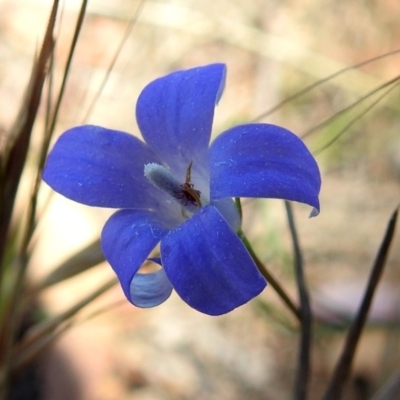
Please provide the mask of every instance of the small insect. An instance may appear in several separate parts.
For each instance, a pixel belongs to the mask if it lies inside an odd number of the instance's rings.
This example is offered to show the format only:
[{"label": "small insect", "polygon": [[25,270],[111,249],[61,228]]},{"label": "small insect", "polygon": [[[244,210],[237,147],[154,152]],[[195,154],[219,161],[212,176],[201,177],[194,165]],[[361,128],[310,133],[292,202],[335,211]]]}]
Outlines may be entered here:
[{"label": "small insect", "polygon": [[190,203],[199,207],[203,207],[200,198],[201,191],[194,189],[194,184],[190,183],[191,179],[191,175],[192,161],[191,161],[186,171],[186,178],[184,184],[180,185],[181,189],[180,191],[175,193],[175,197],[178,199],[182,199],[185,203],[184,202],[185,207],[188,203]]}]

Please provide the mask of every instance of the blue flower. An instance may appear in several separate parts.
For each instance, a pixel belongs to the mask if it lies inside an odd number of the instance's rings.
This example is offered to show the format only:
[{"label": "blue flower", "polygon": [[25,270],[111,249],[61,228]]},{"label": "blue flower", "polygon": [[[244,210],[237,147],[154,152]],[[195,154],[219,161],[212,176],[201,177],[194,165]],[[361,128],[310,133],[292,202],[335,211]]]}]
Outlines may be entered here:
[{"label": "blue flower", "polygon": [[[104,255],[116,273],[128,300],[139,307],[153,307],[165,301],[174,289],[185,302],[195,309],[210,315],[224,314],[247,302],[262,292],[266,284],[245,247],[236,233],[240,225],[240,219],[232,197],[277,198],[301,202],[312,206],[315,216],[319,211],[320,174],[315,160],[299,138],[284,128],[267,124],[247,124],[234,127],[222,133],[209,145],[215,106],[223,91],[226,69],[223,64],[214,64],[182,71],[177,71],[150,83],[142,92],[137,102],[136,117],[144,142],[129,134],[96,126],[78,126],[67,131],[59,138],[49,155],[42,178],[57,192],[75,201],[91,206],[121,209],[113,214],[102,231],[101,240]],[[160,244],[160,269],[152,273],[137,272],[158,244]]]}]

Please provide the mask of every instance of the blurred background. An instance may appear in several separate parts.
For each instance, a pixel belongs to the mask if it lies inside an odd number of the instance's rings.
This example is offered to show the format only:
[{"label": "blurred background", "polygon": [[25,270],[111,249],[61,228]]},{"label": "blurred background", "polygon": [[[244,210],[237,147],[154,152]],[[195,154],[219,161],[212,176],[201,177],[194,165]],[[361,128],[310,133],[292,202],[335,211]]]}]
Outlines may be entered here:
[{"label": "blurred background", "polygon": [[[322,83],[308,93],[293,99],[266,117],[261,115],[309,85],[342,69],[400,48],[400,3],[396,0],[369,1],[303,0],[169,0],[161,1],[113,0],[91,0],[87,10],[56,129],[56,137],[70,127],[88,122],[139,135],[134,113],[136,100],[143,87],[152,80],[171,71],[216,62],[227,63],[228,73],[224,95],[217,108],[213,135],[233,125],[257,120],[281,125],[301,136],[316,155],[322,172],[321,215],[309,220],[309,208],[295,204],[295,213],[315,315],[311,400],[321,396],[342,346],[346,327],[356,310],[389,217],[400,200],[400,89],[394,84],[367,96],[400,74],[400,54],[394,54],[348,71]],[[87,308],[79,320],[46,355],[42,377],[48,399],[106,400],[223,399],[290,399],[299,342],[296,322],[270,286],[257,299],[225,316],[209,317],[192,310],[175,295],[156,309],[140,310],[128,304],[118,285]],[[48,0],[0,0],[0,147],[17,114],[28,81],[32,62],[43,38],[52,3]],[[400,248],[397,234],[370,317],[370,324],[360,343],[346,399],[368,399],[399,366],[400,276]],[[100,231],[113,210],[95,209],[75,204],[43,187],[40,198],[43,209],[29,272],[32,282],[41,282],[53,268],[99,236]],[[296,300],[291,244],[283,202],[275,200],[244,200],[244,230],[259,256]],[[40,299],[44,314],[53,315],[66,309],[92,289],[114,275],[105,262],[91,270],[43,292]],[[65,0],[57,27],[57,41],[53,66],[55,87],[59,87],[81,2]],[[18,197],[19,213],[24,216],[32,178],[28,167]],[[45,110],[44,104],[34,129],[38,138],[43,133]],[[108,70],[125,34],[129,34],[109,74]],[[38,140],[34,136],[30,156],[34,164]],[[365,97],[362,102],[342,115],[338,112]],[[94,319],[86,317],[102,309]],[[99,89],[107,75],[107,82],[100,93]],[[326,147],[343,130],[339,139]]]}]

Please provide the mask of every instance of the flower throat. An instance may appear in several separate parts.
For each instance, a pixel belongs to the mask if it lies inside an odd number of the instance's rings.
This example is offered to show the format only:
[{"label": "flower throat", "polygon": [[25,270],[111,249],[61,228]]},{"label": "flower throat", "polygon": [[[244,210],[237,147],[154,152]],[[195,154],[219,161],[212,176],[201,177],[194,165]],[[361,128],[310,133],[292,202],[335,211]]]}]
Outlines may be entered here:
[{"label": "flower throat", "polygon": [[193,183],[191,183],[191,175],[192,161],[191,161],[186,171],[185,182],[182,184],[172,175],[170,171],[163,166],[155,163],[152,163],[145,165],[144,174],[151,183],[158,188],[166,192],[173,197],[178,200],[181,205],[194,210],[202,207],[201,196],[201,192],[195,189]]}]

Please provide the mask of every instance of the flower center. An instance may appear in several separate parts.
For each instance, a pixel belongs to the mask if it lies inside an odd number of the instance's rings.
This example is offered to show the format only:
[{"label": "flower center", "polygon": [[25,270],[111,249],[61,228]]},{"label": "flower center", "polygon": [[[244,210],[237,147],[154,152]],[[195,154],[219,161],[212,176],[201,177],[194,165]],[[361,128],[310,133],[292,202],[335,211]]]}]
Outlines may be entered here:
[{"label": "flower center", "polygon": [[201,192],[195,189],[193,184],[191,182],[191,174],[192,160],[187,169],[185,183],[179,186],[182,188],[174,194],[174,197],[178,199],[183,199],[187,203],[183,205],[187,205],[189,202],[198,207],[203,207],[200,198]]},{"label": "flower center", "polygon": [[152,163],[145,165],[144,174],[146,177],[153,185],[167,193],[179,202],[180,205],[188,209],[190,212],[194,213],[199,210],[197,209],[202,207],[201,196],[201,192],[195,189],[194,185],[191,182],[191,173],[192,163],[191,161],[186,171],[186,175],[185,182],[182,184],[176,179],[168,169],[156,163]]}]

